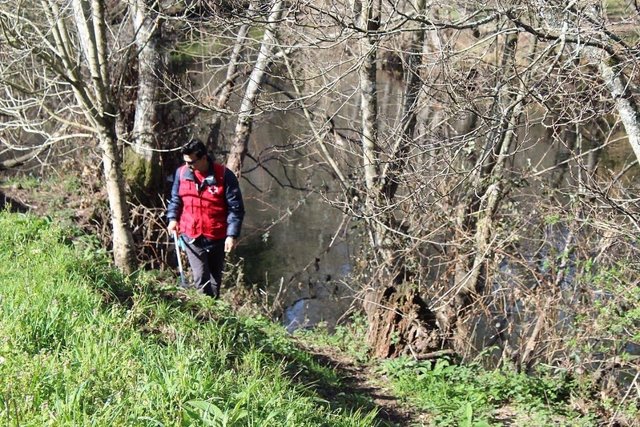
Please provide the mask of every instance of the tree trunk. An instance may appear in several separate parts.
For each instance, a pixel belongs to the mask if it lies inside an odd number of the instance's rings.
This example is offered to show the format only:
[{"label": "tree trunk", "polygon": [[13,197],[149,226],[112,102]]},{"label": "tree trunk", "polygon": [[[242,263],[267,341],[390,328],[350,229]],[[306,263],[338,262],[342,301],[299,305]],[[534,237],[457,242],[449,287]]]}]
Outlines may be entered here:
[{"label": "tree trunk", "polygon": [[627,134],[628,140],[634,152],[636,158],[640,163],[640,110],[639,110],[626,78],[621,69],[620,64],[616,64],[613,58],[603,58],[599,64],[600,72],[610,92],[623,125]]},{"label": "tree trunk", "polygon": [[249,140],[255,108],[255,103],[265,78],[267,65],[270,63],[276,41],[275,31],[283,11],[283,0],[275,0],[270,12],[256,63],[250,76],[243,100],[242,101],[235,130],[235,136],[230,149],[230,154],[225,165],[239,177],[241,174],[242,165],[247,152]]},{"label": "tree trunk", "polygon": [[[74,0],[74,19],[82,41],[81,45],[91,78],[88,86],[80,85],[74,87],[76,96],[84,111],[85,115],[92,124],[99,141],[102,154],[105,182],[110,208],[113,234],[112,239],[115,265],[124,273],[132,273],[136,267],[135,246],[129,223],[129,217],[123,176],[115,129],[116,112],[107,90],[109,79],[106,64],[108,60],[106,56],[106,36],[104,30],[104,22],[103,3],[99,0],[91,0],[90,4],[82,0]],[[75,72],[75,68],[68,70],[69,74]],[[66,44],[65,49],[71,48]]]},{"label": "tree trunk", "polygon": [[[387,305],[385,289],[393,284],[389,282],[391,274],[388,270],[391,265],[392,260],[388,258],[389,253],[384,254],[381,242],[383,230],[377,222],[377,211],[379,196],[377,190],[379,170],[378,156],[376,150],[378,129],[377,124],[378,115],[377,106],[377,43],[374,32],[372,18],[374,14],[374,0],[363,0],[358,6],[360,13],[358,20],[358,27],[364,31],[359,41],[359,53],[362,63],[359,70],[359,89],[360,93],[362,165],[364,176],[364,218],[372,252],[375,259],[369,266],[377,277],[376,284],[366,289],[363,306],[368,318],[367,341],[379,357],[386,357],[388,352],[392,350],[389,345],[394,326],[388,322],[396,322],[395,307]],[[389,262],[379,260],[381,256]]]},{"label": "tree trunk", "polygon": [[[492,113],[492,117],[501,117],[497,125],[490,134],[471,176],[470,188],[466,201],[458,215],[458,228],[466,234],[460,236],[461,241],[468,240],[470,235],[473,246],[469,248],[462,247],[455,268],[454,291],[453,296],[449,303],[438,312],[438,320],[445,333],[454,338],[453,345],[455,349],[464,352],[469,338],[464,326],[464,312],[486,288],[487,259],[491,253],[493,231],[495,224],[495,216],[500,201],[507,192],[507,185],[504,179],[505,164],[510,155],[512,144],[515,137],[515,128],[523,110],[523,103],[526,96],[526,85],[523,79],[514,95],[510,95],[511,88],[508,83],[513,73],[505,71],[506,80],[497,85],[496,101]],[[515,61],[517,34],[507,36],[503,53],[501,69],[508,70]]]},{"label": "tree trunk", "polygon": [[132,17],[135,37],[135,46],[138,53],[138,86],[131,149],[126,151],[124,169],[125,177],[133,196],[140,202],[153,202],[157,197],[159,187],[160,169],[159,155],[156,149],[157,145],[157,137],[156,133],[159,78],[161,71],[161,59],[158,49],[158,41],[160,34],[160,22],[157,15],[157,11],[153,10],[155,1],[149,0],[135,0]]},{"label": "tree trunk", "polygon": [[[388,201],[393,199],[400,184],[398,175],[404,168],[406,164],[406,156],[413,138],[417,121],[417,108],[420,91],[422,84],[420,73],[422,62],[422,53],[425,40],[425,30],[414,31],[407,53],[406,68],[407,78],[401,124],[402,133],[390,153],[389,158],[393,160],[387,164],[383,171],[383,193]],[[415,6],[418,13],[423,13],[426,8],[426,0],[418,0]]]},{"label": "tree trunk", "polygon": [[[379,22],[374,21],[374,0],[364,0],[362,4],[359,26],[367,31],[361,38],[359,43],[362,62],[359,72],[360,84],[360,96],[361,106],[363,166],[366,188],[369,198],[377,198],[377,189],[379,173],[379,156],[376,151],[378,130],[377,122],[378,118],[377,91],[377,38],[374,33]],[[376,203],[372,199],[370,202]]]},{"label": "tree trunk", "polygon": [[368,314],[369,325],[368,332],[368,341],[374,356],[380,358],[396,357],[403,355],[411,355],[417,358],[438,349],[441,341],[438,332],[435,315],[420,296],[418,290],[410,284],[401,284],[397,286],[388,286],[384,288],[370,293],[368,300],[369,307]]},{"label": "tree trunk", "polygon": [[[222,120],[222,113],[219,111],[225,108],[235,85],[236,80],[238,76],[238,65],[242,50],[246,42],[246,38],[249,30],[249,25],[246,23],[240,27],[236,36],[235,44],[232,50],[227,68],[226,77],[216,97],[214,115],[210,125],[209,134],[207,138],[207,144],[210,151],[214,152],[218,145],[220,131]],[[251,1],[248,13],[250,18],[253,15],[255,3]]]},{"label": "tree trunk", "polygon": [[129,274],[135,270],[136,266],[135,246],[129,223],[129,216],[120,157],[115,134],[115,121],[112,127],[103,129],[99,136],[105,180],[105,185],[109,202],[113,235],[112,240],[115,265],[124,273]]},{"label": "tree trunk", "polygon": [[[414,284],[406,283],[402,273],[404,268],[397,242],[393,242],[394,216],[386,210],[392,203],[399,185],[399,176],[406,166],[406,154],[413,139],[416,123],[416,105],[421,85],[420,74],[421,58],[426,29],[422,27],[415,32],[408,50],[406,68],[406,84],[404,92],[404,105],[401,118],[402,133],[387,157],[392,160],[382,169],[378,141],[378,113],[376,81],[376,70],[378,41],[376,33],[381,10],[380,5],[374,6],[373,1],[365,1],[360,6],[360,16],[359,27],[367,29],[367,34],[360,41],[361,55],[364,61],[359,73],[361,99],[363,167],[365,178],[366,201],[365,214],[372,247],[377,261],[372,267],[376,269],[376,284],[365,291],[364,308],[369,322],[367,339],[375,357],[383,358],[409,354],[417,359],[438,349],[440,343],[434,314],[420,296],[419,290]],[[419,12],[425,12],[426,0],[419,0],[416,6]]]}]

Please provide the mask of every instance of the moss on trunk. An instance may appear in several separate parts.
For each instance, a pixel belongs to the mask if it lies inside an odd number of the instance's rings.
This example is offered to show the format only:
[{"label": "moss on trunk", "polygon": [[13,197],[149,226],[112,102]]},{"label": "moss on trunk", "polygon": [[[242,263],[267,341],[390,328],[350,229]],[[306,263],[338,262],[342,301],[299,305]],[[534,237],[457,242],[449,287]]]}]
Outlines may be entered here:
[{"label": "moss on trunk", "polygon": [[160,183],[161,170],[159,162],[153,160],[157,156],[152,156],[152,160],[149,161],[130,148],[125,148],[123,170],[127,186],[134,200],[148,206],[154,204],[157,198],[157,195],[162,193],[161,182]]}]

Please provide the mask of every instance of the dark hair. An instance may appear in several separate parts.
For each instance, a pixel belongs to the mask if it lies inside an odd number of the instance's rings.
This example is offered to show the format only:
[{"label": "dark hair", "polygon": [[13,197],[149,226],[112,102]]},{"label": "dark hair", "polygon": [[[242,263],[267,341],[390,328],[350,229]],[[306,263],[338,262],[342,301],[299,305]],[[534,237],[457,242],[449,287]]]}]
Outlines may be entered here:
[{"label": "dark hair", "polygon": [[180,149],[180,153],[183,155],[194,155],[198,157],[196,158],[201,158],[207,154],[206,148],[202,141],[198,139],[192,139]]}]

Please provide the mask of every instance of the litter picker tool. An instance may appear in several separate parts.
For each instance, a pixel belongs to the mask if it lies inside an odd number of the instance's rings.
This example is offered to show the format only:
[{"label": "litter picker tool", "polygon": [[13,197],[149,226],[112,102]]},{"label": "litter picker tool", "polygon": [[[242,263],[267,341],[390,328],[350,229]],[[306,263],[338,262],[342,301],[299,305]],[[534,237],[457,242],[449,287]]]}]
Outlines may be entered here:
[{"label": "litter picker tool", "polygon": [[180,276],[181,285],[184,287],[186,286],[184,272],[183,268],[181,255],[180,250],[180,244],[179,244],[177,232],[174,229],[173,234],[173,236],[175,247],[178,264],[178,265]]}]

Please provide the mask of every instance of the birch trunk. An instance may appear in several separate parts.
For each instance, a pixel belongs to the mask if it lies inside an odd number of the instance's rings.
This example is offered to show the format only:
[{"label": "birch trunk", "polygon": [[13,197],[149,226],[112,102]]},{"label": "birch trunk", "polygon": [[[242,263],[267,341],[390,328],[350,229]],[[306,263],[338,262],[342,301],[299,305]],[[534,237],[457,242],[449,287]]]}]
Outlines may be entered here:
[{"label": "birch trunk", "polygon": [[276,28],[283,12],[283,0],[276,0],[272,6],[268,19],[257,60],[250,76],[243,100],[242,101],[235,130],[235,134],[227,161],[226,166],[240,178],[242,165],[248,149],[249,139],[251,132],[253,117],[255,110],[255,104],[266,75],[266,69],[271,60],[276,42]]},{"label": "birch trunk", "polygon": [[[640,162],[640,110],[634,98],[638,95],[633,89],[623,71],[623,66],[622,62],[628,58],[617,58],[610,52],[593,47],[586,47],[587,56],[588,55],[598,62],[598,67],[602,78],[613,99],[616,110],[625,129],[628,139],[630,145],[638,162]],[[593,3],[585,8],[585,12],[593,22],[604,22],[603,10]],[[602,40],[606,41],[610,39],[606,32],[599,29],[599,35]],[[573,21],[573,25],[577,24]]]},{"label": "birch trunk", "polygon": [[[106,63],[106,36],[104,30],[104,22],[103,3],[99,0],[74,0],[74,18],[81,40],[82,51],[90,76],[90,84],[75,90],[78,101],[83,107],[85,115],[93,126],[101,147],[103,168],[110,209],[113,235],[112,240],[115,265],[124,273],[132,273],[136,267],[135,245],[130,228],[123,176],[115,129],[116,112],[107,89],[109,85]],[[86,105],[89,99],[95,100],[95,105]]]},{"label": "birch trunk", "polygon": [[136,268],[136,257],[134,240],[131,231],[123,175],[118,147],[114,121],[111,127],[104,127],[99,135],[100,147],[102,151],[103,168],[107,193],[109,202],[113,235],[112,240],[115,265],[123,272],[127,274],[133,273]]},{"label": "birch trunk", "polygon": [[[238,65],[242,50],[245,44],[247,35],[249,30],[249,23],[244,23],[239,29],[237,34],[235,43],[231,53],[224,83],[216,97],[215,107],[217,111],[215,113],[211,124],[207,141],[210,151],[214,151],[217,148],[222,120],[222,113],[219,111],[225,108],[233,90],[238,74]],[[252,2],[249,7],[249,17],[252,18],[256,3]]]},{"label": "birch trunk", "polygon": [[640,111],[631,92],[630,87],[625,76],[620,69],[619,64],[616,64],[612,58],[603,58],[599,64],[600,72],[605,83],[610,92],[615,104],[616,109],[619,115],[627,134],[628,140],[634,152],[636,158],[640,163]]},{"label": "birch trunk", "polygon": [[374,0],[364,0],[362,6],[359,23],[360,28],[367,30],[360,40],[360,54],[363,61],[359,71],[362,130],[363,169],[365,178],[366,188],[370,195],[374,195],[377,191],[379,172],[379,157],[376,151],[378,129],[377,124],[378,107],[377,102],[377,83],[376,79],[377,71],[376,61],[377,57],[377,42],[375,34],[376,28],[371,28],[378,24],[374,20]]}]

